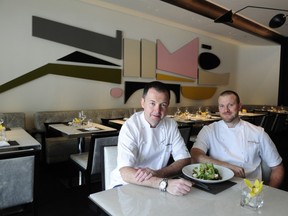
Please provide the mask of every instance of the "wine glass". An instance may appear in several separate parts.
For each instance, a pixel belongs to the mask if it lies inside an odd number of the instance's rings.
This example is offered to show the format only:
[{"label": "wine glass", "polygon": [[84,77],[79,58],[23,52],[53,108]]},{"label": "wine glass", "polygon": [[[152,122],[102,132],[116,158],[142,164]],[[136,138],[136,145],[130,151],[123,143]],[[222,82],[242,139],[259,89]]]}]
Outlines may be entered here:
[{"label": "wine glass", "polygon": [[181,114],[182,113],[179,107],[177,107],[177,110],[174,115],[175,117],[179,117]]},{"label": "wine glass", "polygon": [[80,118],[82,125],[87,116],[84,114],[84,111],[82,111],[79,113],[79,118]]}]

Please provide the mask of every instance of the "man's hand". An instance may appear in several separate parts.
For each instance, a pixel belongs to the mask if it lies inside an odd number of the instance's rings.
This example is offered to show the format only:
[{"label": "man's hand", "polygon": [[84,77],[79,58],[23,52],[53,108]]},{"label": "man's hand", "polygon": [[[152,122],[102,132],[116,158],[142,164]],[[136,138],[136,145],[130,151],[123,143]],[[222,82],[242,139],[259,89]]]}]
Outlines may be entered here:
[{"label": "man's hand", "polygon": [[186,180],[182,178],[178,179],[169,179],[168,182],[167,192],[168,192],[173,195],[176,195],[181,196],[186,194],[190,192],[191,188],[193,185],[194,184],[190,181]]},{"label": "man's hand", "polygon": [[156,176],[156,172],[154,170],[147,168],[137,168],[137,172],[135,173],[135,177],[137,181],[138,182],[142,182],[149,179],[153,176]]},{"label": "man's hand", "polygon": [[245,172],[244,168],[233,165],[229,165],[228,169],[229,168],[233,171],[235,176],[238,177],[245,178]]}]

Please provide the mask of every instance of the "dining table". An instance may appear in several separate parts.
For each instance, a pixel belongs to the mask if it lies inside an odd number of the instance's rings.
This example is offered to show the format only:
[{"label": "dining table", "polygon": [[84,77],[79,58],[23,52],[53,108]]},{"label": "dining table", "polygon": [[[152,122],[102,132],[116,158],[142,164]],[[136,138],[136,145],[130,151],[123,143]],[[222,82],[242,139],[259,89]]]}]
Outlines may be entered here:
[{"label": "dining table", "polygon": [[84,142],[85,137],[89,136],[93,133],[104,133],[108,132],[117,131],[117,129],[100,124],[91,122],[92,123],[87,124],[73,125],[60,123],[62,124],[51,124],[48,126],[62,133],[63,136],[70,138],[77,138],[79,139],[78,148],[79,153],[83,152],[83,148]]},{"label": "dining table", "polygon": [[[62,135],[68,138],[78,138],[78,152],[81,153],[85,151],[85,137],[90,136],[95,133],[107,133],[115,131],[117,131],[117,129],[100,124],[99,123],[89,122],[89,124],[79,124],[75,125],[71,124],[62,124],[64,123],[58,124],[50,124],[49,127],[57,131],[61,132]],[[82,185],[82,173],[83,172],[79,171],[79,176],[78,174],[76,186],[81,185]]]},{"label": "dining table", "polygon": [[98,206],[98,212],[104,211],[107,214],[113,216],[126,216],[130,215],[147,216],[157,216],[161,215],[170,216],[185,216],[189,215],[198,216],[204,216],[208,215],[219,216],[244,216],[242,215],[281,216],[286,215],[288,211],[288,207],[287,203],[288,197],[288,192],[264,185],[263,189],[264,197],[264,203],[263,207],[257,209],[253,209],[246,207],[242,207],[240,204],[241,190],[243,186],[243,179],[235,177],[228,181],[235,183],[232,186],[216,194],[214,194],[200,188],[193,187],[189,193],[183,196],[178,196],[172,195],[167,192],[162,192],[157,189],[131,184],[129,184],[111,189],[95,193],[89,195],[89,199]]},{"label": "dining table", "polygon": [[239,112],[239,116],[242,117],[256,117],[263,116],[266,114],[264,113],[260,113],[246,112]]},{"label": "dining table", "polygon": [[179,123],[188,123],[186,124],[202,123],[206,124],[207,123],[211,123],[215,121],[221,120],[221,117],[217,115],[209,116],[210,117],[204,116],[199,116],[193,115],[188,118],[184,118],[173,116],[172,118]]},{"label": "dining table", "polygon": [[108,121],[109,125],[114,126],[117,128],[121,128],[121,127],[125,122],[127,119],[113,119]]},{"label": "dining table", "polygon": [[[177,122],[181,124],[182,123],[186,124],[193,123],[202,123],[200,122],[206,123],[210,122],[210,123],[214,121],[220,120],[222,118],[219,116],[212,116],[208,117],[204,116],[194,116],[184,119],[186,118],[182,118],[176,117],[173,115],[167,115],[168,118],[172,118],[173,119]],[[122,126],[125,122],[128,119],[112,119],[114,120],[109,120],[109,124],[111,125],[115,125]]]},{"label": "dining table", "polygon": [[7,128],[5,132],[6,136],[6,145],[0,146],[0,151],[7,151],[21,149],[30,149],[28,148],[40,149],[41,151],[41,144],[24,129],[20,127],[14,127],[10,128]]}]

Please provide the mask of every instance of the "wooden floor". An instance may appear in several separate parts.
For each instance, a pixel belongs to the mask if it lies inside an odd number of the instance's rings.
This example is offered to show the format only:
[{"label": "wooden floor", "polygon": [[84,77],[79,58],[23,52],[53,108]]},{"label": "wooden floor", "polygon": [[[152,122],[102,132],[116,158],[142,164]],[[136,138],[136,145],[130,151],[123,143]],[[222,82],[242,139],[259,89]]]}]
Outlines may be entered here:
[{"label": "wooden floor", "polygon": [[[83,186],[74,187],[70,187],[69,179],[74,179],[78,172],[74,169],[72,164],[68,163],[58,163],[60,164],[46,165],[41,167],[40,199],[39,206],[39,216],[82,216],[99,215],[96,211],[96,207],[88,198],[88,194]],[[284,164],[286,168],[286,175],[285,180],[281,189],[288,191],[288,132],[286,131],[273,138],[280,153],[283,158]],[[100,190],[100,183],[96,183],[98,184],[93,184],[92,192],[96,192]],[[27,216],[32,214],[20,214],[20,213],[16,215]]]}]

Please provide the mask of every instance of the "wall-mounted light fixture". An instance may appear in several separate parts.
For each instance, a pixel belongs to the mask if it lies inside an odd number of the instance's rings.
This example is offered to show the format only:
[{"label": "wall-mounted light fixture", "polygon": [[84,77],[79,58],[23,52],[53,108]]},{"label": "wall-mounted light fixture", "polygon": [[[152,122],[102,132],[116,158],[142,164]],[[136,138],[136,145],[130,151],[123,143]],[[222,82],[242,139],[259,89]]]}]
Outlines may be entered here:
[{"label": "wall-mounted light fixture", "polygon": [[[252,8],[261,9],[272,10],[283,11],[288,12],[288,11],[288,10],[279,9],[275,8],[262,7],[256,6],[247,6],[233,13],[232,10],[227,11],[226,13],[220,16],[213,21],[216,23],[233,23],[233,15],[247,8]],[[277,28],[283,25],[285,22],[288,15],[288,13],[286,15],[281,13],[276,15],[270,20],[269,25],[269,27],[273,28]]]}]

